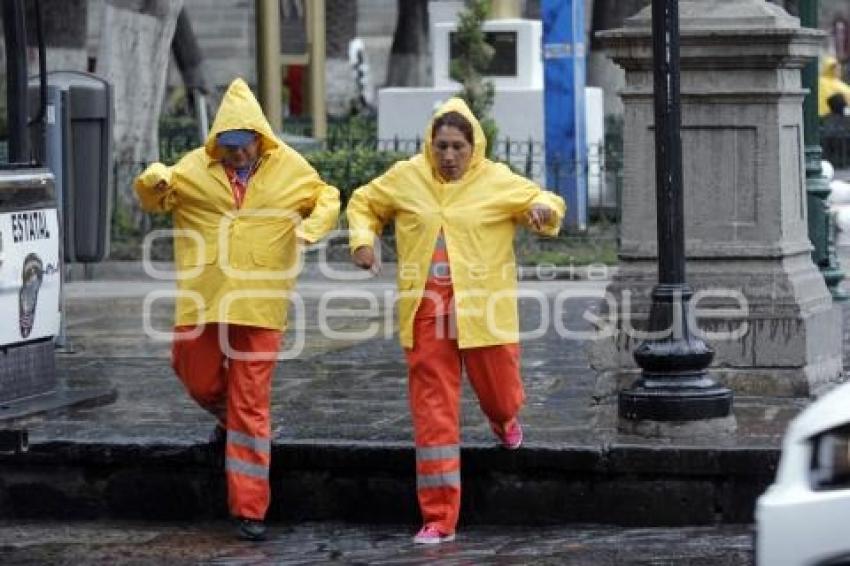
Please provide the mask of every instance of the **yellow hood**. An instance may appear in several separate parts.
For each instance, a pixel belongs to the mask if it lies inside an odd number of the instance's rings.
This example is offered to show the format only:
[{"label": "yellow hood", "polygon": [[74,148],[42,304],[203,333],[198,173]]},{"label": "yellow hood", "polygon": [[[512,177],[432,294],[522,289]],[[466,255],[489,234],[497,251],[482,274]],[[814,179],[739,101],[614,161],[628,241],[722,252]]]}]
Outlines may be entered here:
[{"label": "yellow hood", "polygon": [[237,78],[229,86],[224,96],[204,146],[207,154],[213,159],[217,160],[221,159],[221,153],[216,140],[216,136],[223,131],[235,129],[246,129],[255,131],[262,137],[260,153],[264,154],[279,147],[281,143],[275,135],[260,106],[250,89],[243,79]]},{"label": "yellow hood", "polygon": [[433,124],[438,117],[452,111],[457,112],[464,116],[472,125],[474,146],[469,167],[460,180],[466,179],[479,169],[485,159],[486,149],[486,138],[480,124],[464,101],[454,96],[444,103],[434,114],[428,124],[424,136],[423,154],[431,166],[432,171],[435,176],[438,169],[431,150]]},{"label": "yellow hood", "polygon": [[840,78],[840,73],[839,69],[838,62],[835,57],[828,56],[823,59],[822,65],[821,76],[825,78]]}]

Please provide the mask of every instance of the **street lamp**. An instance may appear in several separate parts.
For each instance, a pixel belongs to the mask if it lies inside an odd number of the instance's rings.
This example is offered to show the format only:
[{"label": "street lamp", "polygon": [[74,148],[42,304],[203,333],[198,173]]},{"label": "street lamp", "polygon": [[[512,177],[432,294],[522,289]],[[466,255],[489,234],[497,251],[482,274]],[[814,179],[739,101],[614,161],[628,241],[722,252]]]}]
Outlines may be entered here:
[{"label": "street lamp", "polygon": [[693,292],[685,281],[685,265],[684,212],[680,128],[681,122],[680,97],[678,0],[652,0],[652,27],[654,83],[656,189],[659,281],[653,290],[649,318],[650,337],[634,351],[635,362],[642,368],[642,375],[631,389],[621,391],[619,395],[619,415],[628,420],[687,421],[725,417],[730,414],[733,395],[729,389],[720,386],[710,378],[706,370],[714,355],[713,350],[692,332],[693,319],[690,302]]}]

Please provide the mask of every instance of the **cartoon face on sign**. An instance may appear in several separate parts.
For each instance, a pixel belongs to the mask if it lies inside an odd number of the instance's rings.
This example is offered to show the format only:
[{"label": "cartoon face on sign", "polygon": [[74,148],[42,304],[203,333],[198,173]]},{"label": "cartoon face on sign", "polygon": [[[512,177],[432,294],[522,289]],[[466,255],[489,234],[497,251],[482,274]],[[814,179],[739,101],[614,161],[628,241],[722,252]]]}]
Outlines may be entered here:
[{"label": "cartoon face on sign", "polygon": [[19,300],[19,320],[21,336],[26,339],[31,333],[34,323],[34,319],[39,289],[42,283],[44,274],[43,262],[36,254],[32,253],[27,255],[23,263],[22,278],[22,283]]}]

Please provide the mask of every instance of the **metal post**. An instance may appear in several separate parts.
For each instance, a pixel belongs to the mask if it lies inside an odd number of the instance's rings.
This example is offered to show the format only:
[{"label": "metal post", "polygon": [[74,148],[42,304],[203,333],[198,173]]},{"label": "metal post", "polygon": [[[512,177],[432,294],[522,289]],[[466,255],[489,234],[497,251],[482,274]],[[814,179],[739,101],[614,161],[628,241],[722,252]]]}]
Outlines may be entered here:
[{"label": "metal post", "polygon": [[257,69],[259,100],[264,112],[274,131],[279,132],[282,127],[282,81],[280,59],[280,16],[278,0],[255,0],[255,7],[257,40]]},{"label": "metal post", "polygon": [[8,163],[23,164],[30,162],[27,100],[28,96],[28,76],[26,52],[25,8],[23,0],[4,0],[2,10],[5,32],[6,52],[7,102]]},{"label": "metal post", "polygon": [[313,137],[321,140],[327,138],[326,94],[325,73],[326,51],[326,19],[325,0],[311,0],[307,2],[308,38],[310,55],[309,59],[310,71],[310,106],[313,123]]},{"label": "metal post", "polygon": [[585,95],[586,61],[584,0],[542,0],[540,5],[543,22],[544,110],[544,122],[546,178],[547,186],[561,195],[569,204],[563,226],[583,231],[588,225],[587,180],[586,105]]},{"label": "metal post", "polygon": [[510,19],[517,19],[521,17],[521,9],[519,0],[491,0],[491,6],[488,17],[489,20]]},{"label": "metal post", "polygon": [[725,417],[731,413],[732,391],[717,385],[708,375],[706,370],[714,355],[713,350],[700,339],[692,335],[692,320],[690,300],[693,294],[685,279],[684,213],[680,127],[679,40],[678,0],[652,0],[652,33],[653,39],[656,181],[659,283],[653,290],[648,329],[655,335],[641,344],[634,353],[635,360],[642,369],[642,376],[631,389],[621,391],[619,397],[619,415],[629,420],[686,421]]},{"label": "metal post", "polygon": [[[848,295],[839,286],[845,275],[839,265],[832,236],[834,225],[833,218],[828,209],[827,200],[831,192],[828,179],[823,175],[821,163],[822,157],[818,111],[818,60],[813,60],[803,70],[803,85],[809,92],[804,101],[804,134],[806,165],[806,182],[808,213],[808,235],[814,247],[812,258],[822,274],[835,302],[843,302],[848,300]],[[803,0],[799,7],[801,26],[818,29],[819,0]]]}]

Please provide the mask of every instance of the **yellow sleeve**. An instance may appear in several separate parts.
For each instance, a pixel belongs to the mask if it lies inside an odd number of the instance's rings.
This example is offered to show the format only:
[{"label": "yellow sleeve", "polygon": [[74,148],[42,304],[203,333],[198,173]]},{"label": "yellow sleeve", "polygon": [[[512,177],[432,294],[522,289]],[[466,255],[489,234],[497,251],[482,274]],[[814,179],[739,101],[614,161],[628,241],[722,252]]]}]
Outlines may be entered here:
[{"label": "yellow sleeve", "polygon": [[391,188],[392,182],[393,168],[390,171],[354,191],[348,203],[346,210],[350,233],[349,246],[352,252],[362,246],[373,246],[375,238],[381,234],[385,225],[395,216],[395,207]]},{"label": "yellow sleeve", "polygon": [[340,208],[339,190],[318,178],[312,187],[314,204],[309,214],[296,230],[296,235],[309,243],[314,243],[322,238],[337,225]]},{"label": "yellow sleeve", "polygon": [[[134,188],[143,210],[147,212],[170,212],[176,204],[176,194],[172,182],[172,174],[173,168],[157,162],[150,165],[137,177],[134,183]],[[156,187],[160,181],[165,181],[169,186],[164,190],[157,190]]]},{"label": "yellow sleeve", "polygon": [[[566,204],[562,197],[550,191],[543,190],[539,186],[527,179],[518,175],[513,175],[511,188],[508,192],[507,200],[515,220],[533,231],[546,236],[555,236],[559,233],[566,211]],[[538,204],[546,206],[553,211],[549,221],[539,231],[534,229],[528,223],[526,215],[533,206]]]}]

